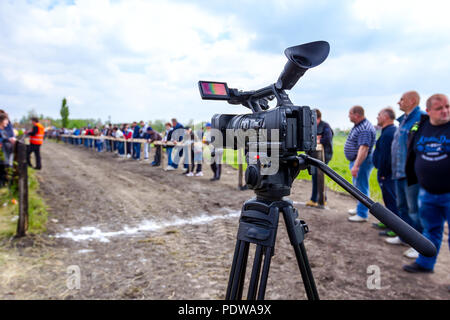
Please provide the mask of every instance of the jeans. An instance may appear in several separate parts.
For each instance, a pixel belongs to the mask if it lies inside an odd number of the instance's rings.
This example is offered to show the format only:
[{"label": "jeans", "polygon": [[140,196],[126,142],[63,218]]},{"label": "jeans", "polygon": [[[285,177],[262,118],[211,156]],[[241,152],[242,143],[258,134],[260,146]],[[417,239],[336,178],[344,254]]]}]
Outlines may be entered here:
[{"label": "jeans", "polygon": [[379,175],[378,178],[378,182],[381,190],[384,203],[386,207],[387,208],[391,211],[398,216],[399,216],[398,210],[397,208],[396,191],[395,184],[396,186],[395,180],[394,180],[390,178],[391,177],[382,179]]},{"label": "jeans", "polygon": [[[439,251],[442,243],[445,221],[447,221],[450,230],[450,193],[440,194],[432,194],[420,187],[419,196],[419,214],[421,223],[423,226],[423,230],[422,234],[434,244],[437,250],[436,256],[430,258],[420,255],[416,260],[417,264],[424,268],[432,270],[436,262]],[[450,237],[449,239],[449,249],[450,247]]]},{"label": "jeans", "polygon": [[[364,194],[369,197],[369,177],[372,170],[373,169],[372,156],[373,155],[369,154],[361,165],[359,169],[357,177],[353,177],[353,185],[358,189]],[[368,208],[358,201],[356,211],[357,215],[363,218],[368,218]],[[350,165],[350,171],[353,167],[355,162],[351,160]]]},{"label": "jeans", "polygon": [[125,154],[125,150],[124,149],[125,143],[123,142],[118,142],[117,145],[119,155],[123,155]]},{"label": "jeans", "polygon": [[172,160],[172,153],[173,147],[166,147],[166,152],[168,159],[168,166],[171,166],[175,168],[178,168],[178,164],[175,164]]},{"label": "jeans", "polygon": [[133,159],[140,159],[141,145],[140,143],[133,143]]},{"label": "jeans", "polygon": [[395,180],[395,183],[397,200],[396,200],[398,212],[399,217],[415,229],[420,233],[422,233],[422,226],[419,217],[418,201],[419,185],[417,184],[408,187],[407,178]]},{"label": "jeans", "polygon": [[149,143],[144,143],[144,159],[148,159],[149,157],[149,153],[151,148],[151,144]]}]

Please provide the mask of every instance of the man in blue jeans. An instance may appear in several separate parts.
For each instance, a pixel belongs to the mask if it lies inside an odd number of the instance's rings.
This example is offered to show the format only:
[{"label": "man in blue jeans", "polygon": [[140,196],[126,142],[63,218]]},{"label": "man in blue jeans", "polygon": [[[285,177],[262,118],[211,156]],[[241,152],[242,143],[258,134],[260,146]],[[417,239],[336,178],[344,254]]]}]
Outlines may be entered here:
[{"label": "man in blue jeans", "polygon": [[[439,252],[442,243],[445,221],[450,222],[450,110],[448,97],[442,94],[435,94],[428,99],[426,108],[427,114],[422,116],[419,122],[412,127],[408,141],[406,169],[408,184],[419,184],[420,188],[419,195],[419,215],[423,230],[422,234],[434,244]],[[405,271],[413,273],[432,273],[438,256],[426,257],[419,254],[414,263],[402,267]]]},{"label": "man in blue jeans", "polygon": [[[344,146],[344,152],[346,157],[350,162],[350,168],[353,179],[353,185],[368,197],[369,195],[369,177],[373,168],[372,159],[372,149],[375,143],[376,137],[376,131],[372,124],[365,118],[364,109],[360,106],[353,106],[349,112],[349,120],[355,124],[351,130]],[[349,221],[354,222],[364,222],[368,220],[368,208],[358,201],[356,211],[354,216],[349,217]]]},{"label": "man in blue jeans", "polygon": [[[422,227],[419,220],[418,201],[419,185],[416,184],[408,186],[406,173],[405,171],[407,148],[408,135],[413,125],[420,120],[421,115],[424,114],[420,109],[419,105],[420,101],[420,95],[415,91],[410,91],[403,94],[398,103],[400,110],[405,113],[397,119],[399,126],[395,133],[391,148],[392,160],[392,176],[395,182],[397,201],[397,207],[400,218],[414,228],[420,233],[422,232]],[[387,243],[397,245],[406,245],[399,237],[385,239]],[[403,253],[409,258],[416,258],[419,254],[413,247]]]}]

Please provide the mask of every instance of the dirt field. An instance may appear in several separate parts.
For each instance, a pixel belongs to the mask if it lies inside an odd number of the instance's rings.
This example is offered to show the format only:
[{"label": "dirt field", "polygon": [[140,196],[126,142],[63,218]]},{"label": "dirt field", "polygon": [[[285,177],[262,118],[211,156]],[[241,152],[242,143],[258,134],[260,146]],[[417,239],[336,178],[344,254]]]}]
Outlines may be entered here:
[{"label": "dirt field", "polygon": [[[180,171],[165,172],[142,161],[122,160],[110,153],[99,153],[80,147],[46,142],[42,149],[43,169],[39,174],[43,196],[50,208],[48,232],[41,236],[3,244],[0,248],[0,299],[224,299],[235,243],[239,214],[243,202],[254,196],[253,191],[237,191],[237,170],[225,166],[221,182],[210,182],[211,172],[206,166],[204,177],[184,177]],[[408,247],[387,245],[371,225],[375,220],[372,216],[369,223],[353,224],[347,221],[347,210],[355,206],[355,201],[347,195],[328,192],[329,208],[323,210],[304,207],[312,188],[309,182],[295,181],[291,197],[299,211],[301,219],[306,221],[310,229],[305,244],[321,299],[450,299],[447,287],[450,283],[450,256],[448,248],[448,228],[434,275],[411,275],[401,270],[402,264],[413,262],[401,255]],[[305,299],[303,283],[281,218],[275,255],[272,261],[266,299]],[[372,274],[372,265],[380,271],[381,289],[369,289],[367,284]],[[78,266],[81,276],[79,289],[69,289],[71,282],[70,266]]]}]

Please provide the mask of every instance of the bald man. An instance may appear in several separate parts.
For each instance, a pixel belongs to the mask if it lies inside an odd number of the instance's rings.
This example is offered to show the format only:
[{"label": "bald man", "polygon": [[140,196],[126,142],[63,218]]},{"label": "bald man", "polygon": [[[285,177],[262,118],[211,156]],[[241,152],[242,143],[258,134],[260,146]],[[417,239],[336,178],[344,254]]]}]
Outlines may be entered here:
[{"label": "bald man", "polygon": [[[407,223],[421,233],[422,229],[418,214],[418,202],[419,184],[408,186],[405,168],[406,162],[408,134],[415,123],[419,121],[422,114],[426,114],[419,108],[420,96],[416,91],[408,91],[402,95],[398,103],[400,110],[405,113],[397,119],[399,126],[395,133],[391,148],[392,160],[392,177],[395,181],[395,186],[397,207],[399,216]],[[399,237],[387,238],[386,242],[397,245],[405,244]],[[412,247],[403,254],[410,258],[415,258],[419,255]]]}]

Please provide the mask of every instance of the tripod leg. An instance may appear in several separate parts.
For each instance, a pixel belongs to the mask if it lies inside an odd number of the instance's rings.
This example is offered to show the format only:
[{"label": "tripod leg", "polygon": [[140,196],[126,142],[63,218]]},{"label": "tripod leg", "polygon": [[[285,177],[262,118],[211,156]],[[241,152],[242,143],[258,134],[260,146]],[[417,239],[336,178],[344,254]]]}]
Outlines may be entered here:
[{"label": "tripod leg", "polygon": [[235,253],[231,270],[229,282],[227,290],[226,299],[231,300],[241,299],[243,290],[243,286],[245,277],[245,273],[247,262],[249,246],[249,243],[244,241],[238,240],[236,246]]},{"label": "tripod leg", "polygon": [[262,273],[260,286],[258,294],[258,300],[264,300],[266,288],[269,272],[270,264],[273,253],[273,247],[267,247],[265,252],[265,256],[263,269]]},{"label": "tripod leg", "polygon": [[263,248],[261,245],[257,245],[254,259],[252,273],[249,285],[247,300],[254,300],[256,299],[256,295],[257,285],[259,278],[260,274],[262,257],[263,253]]},{"label": "tripod leg", "polygon": [[287,230],[288,235],[295,252],[297,263],[299,267],[304,284],[306,293],[309,300],[319,300],[319,297],[315,283],[309,263],[306,252],[303,242],[305,232],[302,225],[300,223],[296,223],[295,219],[297,216],[296,212],[292,206],[288,206],[283,209],[283,214]]}]

